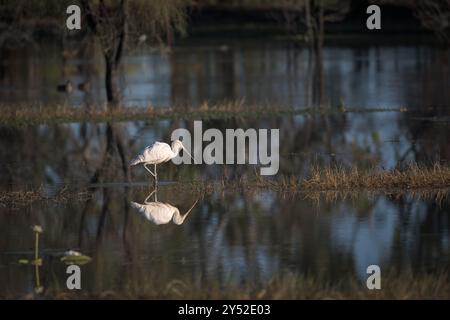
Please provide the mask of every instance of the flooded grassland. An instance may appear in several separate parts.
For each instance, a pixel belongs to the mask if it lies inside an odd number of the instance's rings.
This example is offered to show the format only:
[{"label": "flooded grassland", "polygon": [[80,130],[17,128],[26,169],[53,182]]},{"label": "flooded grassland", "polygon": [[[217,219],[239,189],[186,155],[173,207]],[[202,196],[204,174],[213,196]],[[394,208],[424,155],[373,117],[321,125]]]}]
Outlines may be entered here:
[{"label": "flooded grassland", "polygon": [[[320,95],[312,84],[315,71],[308,68],[308,50],[296,49],[281,41],[230,41],[218,44],[205,41],[201,45],[185,43],[166,56],[142,48],[126,57],[121,80],[126,107],[115,110],[103,110],[102,70],[97,60],[79,56],[60,62],[59,49],[48,45],[46,59],[27,50],[6,56],[0,67],[0,98],[3,110],[0,116],[0,298],[293,298],[439,298],[450,299],[450,232],[449,201],[450,175],[448,66],[443,63],[441,52],[428,46],[377,45],[324,48],[322,87]],[[153,140],[169,142],[172,131],[180,127],[194,131],[194,120],[202,121],[203,129],[279,129],[279,172],[273,176],[260,176],[260,165],[176,165],[169,162],[158,167],[159,184],[156,190],[146,169],[122,165]],[[90,258],[80,264],[82,290],[69,290],[66,285],[67,256],[71,249]],[[91,83],[91,91],[66,95],[54,91],[61,78]],[[381,290],[367,290],[367,266],[378,265],[381,269]],[[36,232],[33,226],[40,226],[38,255],[36,259]],[[31,72],[16,72],[27,66]]]}]

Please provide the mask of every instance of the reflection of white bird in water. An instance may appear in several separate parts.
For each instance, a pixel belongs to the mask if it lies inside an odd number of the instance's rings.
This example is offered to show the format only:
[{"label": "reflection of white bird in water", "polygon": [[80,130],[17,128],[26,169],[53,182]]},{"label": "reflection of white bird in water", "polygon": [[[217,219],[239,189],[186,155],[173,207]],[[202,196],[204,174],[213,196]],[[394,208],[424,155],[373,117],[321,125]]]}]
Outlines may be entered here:
[{"label": "reflection of white bird in water", "polygon": [[198,201],[198,198],[195,202],[187,212],[183,215],[181,215],[179,209],[167,203],[157,202],[159,201],[151,202],[146,201],[155,191],[146,198],[143,205],[135,202],[131,202],[131,206],[136,209],[148,220],[157,225],[166,224],[172,220],[176,225],[181,225],[194,207]]},{"label": "reflection of white bird in water", "polygon": [[[180,140],[173,141],[171,148],[167,143],[157,142],[154,143],[150,146],[148,146],[143,150],[131,161],[130,166],[138,165],[142,163],[146,169],[146,170],[150,172],[155,179],[155,183],[157,183],[157,176],[156,165],[162,163],[166,162],[176,157],[181,149],[182,149],[193,159],[192,155],[187,151]],[[154,173],[146,166],[154,164]]]}]

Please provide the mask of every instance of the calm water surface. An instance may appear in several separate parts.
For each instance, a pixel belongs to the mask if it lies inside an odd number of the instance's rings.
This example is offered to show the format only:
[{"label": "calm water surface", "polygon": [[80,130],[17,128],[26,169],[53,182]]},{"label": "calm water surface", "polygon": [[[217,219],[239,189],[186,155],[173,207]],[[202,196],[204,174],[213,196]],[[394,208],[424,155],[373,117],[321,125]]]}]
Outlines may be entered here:
[{"label": "calm water surface", "polygon": [[[193,130],[193,121],[165,120],[116,123],[73,123],[19,127],[0,126],[0,189],[8,190],[40,189],[50,195],[64,185],[86,184],[97,168],[106,166],[103,184],[95,186],[92,201],[35,202],[28,206],[0,207],[0,297],[21,297],[32,291],[35,285],[34,268],[18,264],[18,259],[30,256],[34,239],[30,225],[42,225],[41,247],[44,260],[40,275],[43,286],[57,292],[65,292],[65,267],[57,255],[70,247],[93,257],[92,262],[82,266],[84,291],[91,293],[112,292],[136,297],[156,286],[167,287],[177,279],[201,288],[264,283],[276,276],[292,273],[337,279],[346,274],[355,275],[364,286],[367,265],[378,264],[384,270],[412,271],[420,273],[435,273],[448,270],[450,255],[449,200],[418,199],[409,195],[395,196],[360,194],[351,199],[313,201],[302,194],[281,194],[268,190],[237,192],[217,190],[199,198],[193,190],[174,188],[170,181],[214,180],[253,177],[255,167],[248,165],[176,166],[170,162],[159,169],[160,179],[164,182],[157,192],[157,201],[178,208],[182,214],[198,201],[182,224],[155,224],[132,206],[132,202],[142,205],[151,191],[145,169],[132,168],[132,184],[124,185],[118,155],[107,165],[103,157],[108,139],[107,132],[113,130],[125,143],[128,158],[154,140],[169,141],[172,130],[183,127]],[[343,102],[349,106],[365,108],[379,107],[406,108],[407,112],[346,113],[310,116],[304,115],[203,121],[203,128],[280,128],[280,174],[305,176],[313,163],[380,167],[387,169],[413,161],[425,164],[450,161],[448,66],[445,55],[428,46],[378,45],[346,47],[329,46],[325,48],[322,75],[323,88],[318,98],[308,51],[303,49],[296,51],[287,43],[270,40],[260,41],[228,40],[219,43],[206,40],[181,43],[169,56],[141,48],[128,56],[122,71],[121,82],[127,105],[177,106],[242,99],[251,104],[303,107],[324,104],[334,108]],[[4,53],[0,66],[0,102],[5,103],[81,104],[103,102],[101,57],[87,58],[94,48],[88,47],[64,59],[59,44],[49,44],[36,53],[35,49]],[[56,92],[54,87],[68,78],[77,83],[89,80],[91,87],[89,94],[77,91],[70,96]]]},{"label": "calm water surface", "polygon": [[[289,42],[270,39],[224,39],[220,41],[203,38],[199,40],[186,40],[176,45],[171,54],[163,54],[145,47],[140,47],[126,57],[121,73],[122,94],[127,105],[149,106],[199,105],[205,101],[213,104],[228,100],[245,100],[248,104],[303,107],[319,104],[335,106],[342,102],[349,106],[362,108],[375,107],[402,107],[415,108],[434,107],[447,108],[450,97],[448,90],[449,76],[449,54],[425,45],[405,45],[398,39],[398,45],[375,43],[371,45],[355,43],[351,46],[324,46],[322,68],[316,67],[307,48],[296,48]],[[9,103],[74,104],[103,102],[103,62],[100,50],[89,43],[82,45],[78,42],[61,47],[58,43],[51,42],[36,49],[32,47],[16,51],[3,51],[0,66],[0,101]],[[70,79],[75,85],[88,82],[90,89],[88,93],[77,90],[69,96],[55,90],[56,86]],[[318,98],[317,87],[322,88]]]}]

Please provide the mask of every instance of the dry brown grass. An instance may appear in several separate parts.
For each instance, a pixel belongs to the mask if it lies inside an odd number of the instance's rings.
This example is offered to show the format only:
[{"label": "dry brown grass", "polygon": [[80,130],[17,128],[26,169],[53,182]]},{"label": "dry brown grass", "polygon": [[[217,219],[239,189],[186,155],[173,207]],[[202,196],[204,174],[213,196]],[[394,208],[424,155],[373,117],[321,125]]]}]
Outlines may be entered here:
[{"label": "dry brown grass", "polygon": [[450,167],[436,164],[430,167],[420,166],[416,164],[411,164],[403,169],[396,169],[384,171],[378,169],[364,170],[360,170],[355,167],[347,169],[337,167],[313,168],[309,177],[302,181],[300,185],[302,189],[306,191],[313,190],[317,191],[332,190],[391,189],[401,189],[399,190],[446,188],[450,187]]},{"label": "dry brown grass", "polygon": [[[181,192],[187,190],[198,198],[215,192],[240,191],[248,193],[257,192],[262,189],[279,192],[286,196],[292,195],[297,197],[300,193],[307,200],[334,202],[338,200],[355,199],[362,195],[370,197],[382,194],[394,198],[409,196],[421,200],[432,200],[440,203],[448,199],[450,192],[450,167],[438,164],[428,167],[412,164],[403,169],[384,170],[374,169],[360,170],[356,168],[345,169],[340,167],[313,167],[309,176],[303,179],[299,177],[282,175],[274,179],[267,178],[256,174],[252,177],[242,177],[238,179],[209,181],[201,180],[182,181],[163,188],[170,188]],[[12,207],[23,206],[39,200],[65,201],[70,200],[78,200],[83,201],[93,196],[91,192],[72,188],[67,184],[55,195],[50,198],[45,196],[41,188],[29,190],[0,191],[0,205]]]},{"label": "dry brown grass", "polygon": [[80,190],[72,189],[67,186],[63,186],[57,193],[51,196],[47,196],[44,191],[42,187],[34,189],[26,190],[20,190],[0,191],[0,206],[11,208],[13,209],[28,205],[34,202],[39,201],[47,201],[62,202],[76,200],[81,201],[85,201],[93,195],[86,190]]},{"label": "dry brown grass", "polygon": [[[249,283],[240,285],[230,283],[225,286],[213,281],[201,287],[186,279],[176,279],[166,282],[153,275],[148,275],[145,279],[141,279],[138,285],[131,285],[118,290],[116,288],[104,289],[99,292],[89,292],[70,293],[66,291],[61,292],[59,288],[47,288],[43,297],[50,299],[235,299],[239,300],[252,299],[263,299],[267,300],[282,299],[398,299],[402,300],[409,299],[450,299],[450,284],[448,271],[441,271],[436,273],[426,274],[422,273],[414,274],[410,272],[398,273],[387,272],[382,275],[381,290],[368,290],[364,281],[350,275],[344,275],[336,279],[327,279],[320,277],[300,275],[292,273],[276,276],[266,283],[254,284]],[[25,298],[36,298],[33,294]]]},{"label": "dry brown grass", "polygon": [[31,190],[29,191],[4,191],[0,192],[0,205],[9,206],[16,206],[19,204],[26,205],[35,201],[41,197],[39,193],[39,192]]},{"label": "dry brown grass", "polygon": [[346,169],[341,167],[322,167],[314,166],[308,176],[304,178],[293,175],[280,175],[273,178],[264,177],[257,174],[230,180],[225,179],[214,181],[207,181],[199,180],[195,181],[179,182],[176,188],[189,188],[200,193],[210,193],[218,190],[235,189],[247,191],[262,189],[268,189],[285,193],[294,192],[312,193],[321,192],[328,192],[332,194],[349,195],[353,192],[369,191],[380,192],[390,195],[397,195],[407,193],[420,197],[437,196],[442,199],[446,197],[450,188],[450,167],[438,164],[428,167],[412,164],[403,169],[384,170],[376,169],[369,169],[361,170],[355,167]]},{"label": "dry brown grass", "polygon": [[54,107],[30,106],[15,108],[4,106],[0,115],[0,123],[7,125],[19,125],[48,123],[85,122],[130,121],[168,119],[174,118],[191,119],[224,118],[238,116],[255,115],[255,111],[263,115],[276,113],[292,112],[292,109],[248,106],[244,105],[242,101],[236,101],[213,105],[209,105],[204,103],[198,107],[179,107],[175,108],[155,107],[151,106],[145,107],[109,108],[105,105],[97,106],[88,109],[81,107],[58,106]]},{"label": "dry brown grass", "polygon": [[108,109],[106,105],[94,106],[89,109],[84,107],[56,106],[49,107],[37,106],[12,106],[4,105],[0,106],[2,110],[0,114],[0,124],[14,126],[19,126],[37,124],[43,124],[78,122],[103,122],[126,121],[156,120],[163,119],[223,119],[235,117],[248,117],[278,115],[313,114],[327,114],[347,112],[400,112],[402,109],[382,108],[347,108],[345,111],[327,108],[308,108],[294,109],[280,106],[266,105],[247,105],[241,100],[210,105],[206,102],[198,106],[168,107],[133,107]]}]

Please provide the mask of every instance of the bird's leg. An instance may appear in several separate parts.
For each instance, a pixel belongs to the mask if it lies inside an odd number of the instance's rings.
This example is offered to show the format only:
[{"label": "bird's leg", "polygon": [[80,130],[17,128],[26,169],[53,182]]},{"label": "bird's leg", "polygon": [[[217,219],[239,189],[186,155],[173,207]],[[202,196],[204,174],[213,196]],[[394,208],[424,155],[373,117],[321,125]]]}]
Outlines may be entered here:
[{"label": "bird's leg", "polygon": [[145,169],[149,172],[150,172],[151,175],[156,178],[155,174],[145,165],[147,164],[144,164]]},{"label": "bird's leg", "polygon": [[144,201],[145,204],[149,204],[148,199],[154,194],[156,194],[154,193],[158,190],[154,189],[146,198]]},{"label": "bird's leg", "polygon": [[156,164],[154,164],[154,169],[155,177],[156,185],[158,180],[157,173]]}]

